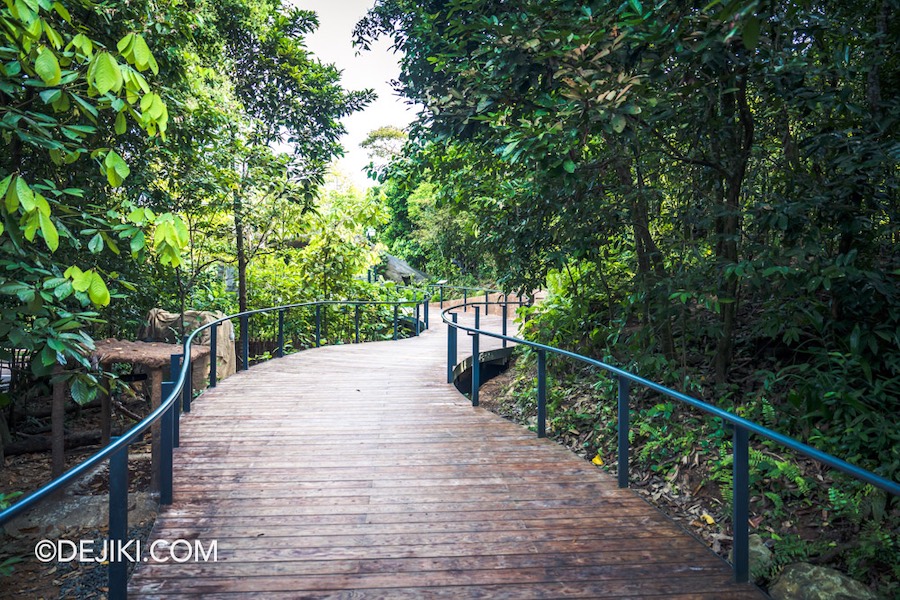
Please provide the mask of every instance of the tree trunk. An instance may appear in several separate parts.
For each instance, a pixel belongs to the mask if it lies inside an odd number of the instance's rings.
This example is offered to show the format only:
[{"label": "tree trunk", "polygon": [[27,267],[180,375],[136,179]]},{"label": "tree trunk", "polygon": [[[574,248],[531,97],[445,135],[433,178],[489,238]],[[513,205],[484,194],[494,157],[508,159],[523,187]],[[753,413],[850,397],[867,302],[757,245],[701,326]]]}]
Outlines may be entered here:
[{"label": "tree trunk", "polygon": [[236,190],[233,197],[233,208],[236,243],[238,278],[238,290],[239,312],[245,312],[248,308],[246,272],[247,270],[247,259],[244,241],[244,228],[242,212],[242,202],[238,191]]},{"label": "tree trunk", "polygon": [[[624,158],[617,162],[615,169],[620,183],[625,189],[633,189],[637,185],[638,191],[630,207],[630,211],[636,252],[638,279],[649,290],[658,280],[666,277],[666,272],[661,253],[652,236],[649,226],[649,210],[645,196],[641,191],[643,187],[643,177],[637,170],[637,184],[632,173],[634,164],[630,164],[629,159]],[[664,305],[660,311],[653,301],[657,299],[648,296],[645,305],[645,323],[656,331],[662,353],[670,360],[675,356],[673,335],[670,322]]]},{"label": "tree trunk", "polygon": [[[64,430],[66,386],[64,382],[53,383],[52,396],[51,429],[51,473],[53,478],[60,476],[65,470],[65,437]],[[62,373],[62,368],[57,365],[54,370],[54,374],[58,376]]]},{"label": "tree trunk", "polygon": [[[754,137],[754,125],[747,98],[745,77],[738,75],[733,80],[735,92],[723,95],[723,114],[727,120],[733,122],[736,116],[731,144],[734,158],[724,183],[723,207],[716,219],[716,254],[719,265],[723,267],[737,263],[739,258],[739,242],[741,234],[741,217],[740,196],[751,154]],[[715,363],[716,380],[720,383],[726,382],[733,355],[733,344],[739,301],[739,282],[736,274],[725,278],[724,271],[718,293],[721,309],[722,326],[717,344]]]}]

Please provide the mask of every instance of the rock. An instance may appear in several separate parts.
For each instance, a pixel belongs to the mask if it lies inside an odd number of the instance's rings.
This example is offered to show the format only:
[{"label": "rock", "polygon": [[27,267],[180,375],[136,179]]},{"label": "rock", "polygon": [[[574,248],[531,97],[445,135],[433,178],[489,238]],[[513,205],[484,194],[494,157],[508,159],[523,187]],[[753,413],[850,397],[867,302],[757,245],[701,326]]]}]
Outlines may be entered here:
[{"label": "rock", "polygon": [[[767,578],[773,562],[773,553],[758,534],[751,534],[749,537],[749,564],[751,577],[754,582],[759,583]],[[728,555],[729,561],[733,561],[733,550]]]},{"label": "rock", "polygon": [[861,583],[850,578],[836,570],[801,562],[788,565],[782,572],[777,581],[769,590],[770,596],[775,600],[875,600],[877,596]]},{"label": "rock", "polygon": [[[105,494],[94,496],[67,496],[57,501],[50,500],[14,519],[5,525],[5,532],[13,538],[36,534],[53,538],[60,537],[67,529],[82,529],[105,528],[108,522],[109,506],[109,496]],[[146,492],[129,493],[129,525],[134,526],[156,517],[158,501]]]}]

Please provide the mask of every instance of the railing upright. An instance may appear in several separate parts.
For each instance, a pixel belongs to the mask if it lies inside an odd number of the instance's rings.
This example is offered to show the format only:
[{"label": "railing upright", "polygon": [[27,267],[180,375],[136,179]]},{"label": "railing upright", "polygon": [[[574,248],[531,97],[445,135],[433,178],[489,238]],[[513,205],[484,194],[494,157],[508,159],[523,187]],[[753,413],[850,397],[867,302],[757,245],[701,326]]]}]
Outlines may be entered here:
[{"label": "railing upright", "polygon": [[[173,447],[179,447],[180,427],[180,410],[183,397],[183,392],[176,397],[174,405],[172,433],[173,433]],[[170,354],[170,381],[175,382],[178,378],[178,373],[180,369],[184,355],[180,354]],[[166,397],[164,394],[162,397]]]},{"label": "railing upright", "polygon": [[[192,376],[193,368],[193,364],[191,360],[191,352],[187,342],[187,335],[183,340],[183,347],[184,349],[183,360],[186,366],[187,379],[182,387],[181,402],[181,407],[176,407],[176,433],[175,446],[178,447],[180,442],[179,434],[180,424],[180,412],[188,413],[191,411],[191,407],[193,388],[193,380]],[[177,376],[173,376],[173,380],[177,380]]]},{"label": "railing upright", "polygon": [[210,355],[209,378],[209,387],[214,388],[217,384],[217,338],[218,322],[210,327]]},{"label": "railing upright", "polygon": [[[160,493],[160,504],[165,506],[173,503],[173,438],[174,430],[173,405],[162,413],[160,421],[160,458],[159,471]],[[174,392],[175,382],[165,381],[162,384],[162,398],[167,398]]]},{"label": "railing upright", "polygon": [[630,417],[629,397],[630,389],[630,381],[623,377],[617,377],[618,383],[618,399],[617,403],[618,421],[618,449],[617,478],[619,488],[627,488],[629,484],[629,470],[630,456],[629,439]]},{"label": "railing upright", "polygon": [[[457,353],[457,328],[453,326],[448,325],[448,349],[447,372],[447,383],[453,383],[453,370],[456,363]],[[457,324],[457,314],[452,312],[451,317],[453,324]]]},{"label": "railing upright", "polygon": [[393,314],[393,340],[398,340],[398,305],[394,303]]},{"label": "railing upright", "polygon": [[321,305],[317,304],[315,306],[315,347],[317,348],[321,346]]},{"label": "railing upright", "polygon": [[542,350],[538,350],[537,356],[537,435],[540,439],[546,437],[546,351]]},{"label": "railing upright", "polygon": [[733,565],[736,582],[743,583],[749,581],[749,431],[745,428],[735,424],[733,431]]},{"label": "railing upright", "polygon": [[479,406],[480,373],[480,362],[479,339],[479,334],[477,331],[480,327],[480,307],[475,306],[475,328],[476,332],[472,333],[472,369],[471,398],[472,406]]},{"label": "railing upright", "polygon": [[284,336],[284,328],[285,310],[283,309],[278,311],[278,326],[277,343],[278,345],[276,355],[277,357],[282,358],[284,355],[284,347],[285,343]]},{"label": "railing upright", "polygon": [[[126,544],[128,535],[128,490],[129,482],[128,459],[129,446],[127,444],[110,456],[109,461],[108,485],[109,489],[109,511],[108,534],[111,545],[115,548],[122,547]],[[124,561],[120,553],[111,551],[108,569],[108,600],[125,600],[127,589],[128,563]]]},{"label": "railing upright", "polygon": [[504,301],[502,307],[502,334],[504,338],[502,341],[502,348],[506,348],[508,343],[506,338],[507,334],[507,329],[508,309],[506,299],[506,295],[504,295]]},{"label": "railing upright", "polygon": [[245,314],[240,317],[241,331],[241,344],[242,370],[248,370],[250,365],[249,364],[249,315]]},{"label": "railing upright", "polygon": [[354,308],[354,316],[355,338],[355,343],[360,343],[360,305],[355,303]]}]

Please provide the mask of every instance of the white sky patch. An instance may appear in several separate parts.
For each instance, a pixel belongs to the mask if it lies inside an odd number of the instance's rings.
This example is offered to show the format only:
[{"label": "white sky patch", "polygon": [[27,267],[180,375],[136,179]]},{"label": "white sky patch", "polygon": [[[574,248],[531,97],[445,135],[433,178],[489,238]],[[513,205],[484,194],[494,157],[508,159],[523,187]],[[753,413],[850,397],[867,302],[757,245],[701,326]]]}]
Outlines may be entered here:
[{"label": "white sky patch", "polygon": [[332,63],[342,72],[341,85],[349,90],[373,89],[378,97],[364,110],[354,114],[342,120],[347,132],[340,140],[345,149],[345,155],[338,163],[338,170],[349,177],[355,186],[362,190],[371,186],[373,182],[367,178],[364,170],[369,161],[365,151],[358,146],[369,132],[379,127],[389,125],[404,128],[414,119],[417,111],[394,92],[389,82],[399,76],[398,56],[390,50],[390,39],[382,38],[368,51],[357,51],[352,44],[352,32],[356,24],[374,4],[374,0],[290,0],[294,5],[307,10],[313,10],[318,14],[320,25],[314,34],[306,38],[306,45],[317,58],[326,63]]}]

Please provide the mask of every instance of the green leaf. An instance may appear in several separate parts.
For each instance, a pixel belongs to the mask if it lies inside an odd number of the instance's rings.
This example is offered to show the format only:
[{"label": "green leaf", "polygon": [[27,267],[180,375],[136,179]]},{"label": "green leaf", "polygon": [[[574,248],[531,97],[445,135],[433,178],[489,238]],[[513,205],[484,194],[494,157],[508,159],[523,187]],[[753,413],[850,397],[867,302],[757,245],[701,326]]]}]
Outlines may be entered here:
[{"label": "green leaf", "polygon": [[748,51],[756,48],[759,39],[760,31],[760,20],[756,17],[748,17],[745,21],[742,33],[743,44]]},{"label": "green leaf", "polygon": [[158,67],[150,50],[146,42],[142,36],[139,35],[135,36],[133,51],[134,63],[137,68],[142,71],[151,68],[155,75],[158,71]]},{"label": "green leaf", "polygon": [[130,248],[132,253],[137,253],[145,247],[146,242],[144,233],[139,231],[130,241]]},{"label": "green leaf", "polygon": [[0,182],[0,197],[6,194],[8,190],[13,176],[9,175]]},{"label": "green leaf", "polygon": [[46,85],[53,86],[59,84],[61,77],[61,70],[56,55],[49,49],[44,46],[40,46],[38,57],[35,62],[35,70]]},{"label": "green leaf", "polygon": [[617,133],[621,133],[625,129],[627,122],[624,116],[620,115],[615,115],[612,119],[612,123],[613,130]]},{"label": "green leaf", "polygon": [[636,13],[637,12],[638,14],[642,14],[642,6],[639,0],[629,0],[629,3]]},{"label": "green leaf", "polygon": [[107,154],[104,160],[104,166],[108,181],[112,187],[116,187],[120,186],[130,173],[130,169],[126,162],[115,151],[110,150]]},{"label": "green leaf", "polygon": [[96,388],[88,385],[83,378],[79,377],[74,378],[70,387],[70,390],[73,400],[80,405],[85,405],[92,401],[96,396],[97,392]]},{"label": "green leaf", "polygon": [[570,159],[566,159],[563,163],[563,168],[566,172],[571,174],[575,172],[576,166],[574,162]]},{"label": "green leaf", "polygon": [[72,279],[72,287],[77,292],[86,292],[92,283],[93,275],[93,271],[84,272],[79,268],[75,266],[71,266],[65,271],[64,276]]},{"label": "green leaf", "polygon": [[92,65],[93,84],[99,94],[106,94],[109,90],[117,93],[121,90],[123,83],[123,78],[120,66],[113,56],[107,52],[97,54]]},{"label": "green leaf", "polygon": [[69,11],[59,2],[54,2],[52,7],[63,20],[71,24],[71,17]]},{"label": "green leaf", "polygon": [[[25,212],[31,211],[35,206],[33,192],[25,180],[21,177],[17,177],[15,185],[15,196],[17,200],[22,206]],[[9,210],[9,202],[7,202],[7,207],[10,213],[11,211],[16,209]],[[9,193],[6,198],[9,199]]]},{"label": "green leaf", "polygon": [[110,300],[110,294],[106,285],[101,276],[98,273],[91,271],[92,277],[88,290],[89,297],[94,304],[98,306],[105,306],[109,304]]},{"label": "green leaf", "polygon": [[88,248],[90,252],[96,254],[101,252],[104,247],[104,243],[102,235],[100,233],[96,233],[91,239],[88,244]]},{"label": "green leaf", "polygon": [[115,132],[120,135],[125,133],[127,126],[126,120],[124,112],[119,112],[116,118],[115,123]]},{"label": "green leaf", "polygon": [[51,252],[55,252],[57,250],[59,243],[59,235],[57,230],[50,217],[39,211],[39,219],[41,232]]}]

